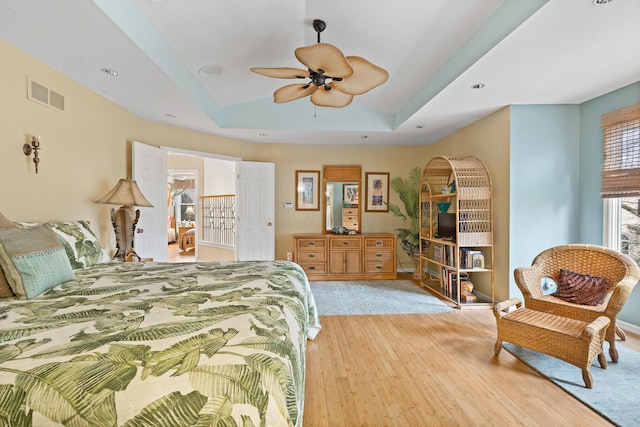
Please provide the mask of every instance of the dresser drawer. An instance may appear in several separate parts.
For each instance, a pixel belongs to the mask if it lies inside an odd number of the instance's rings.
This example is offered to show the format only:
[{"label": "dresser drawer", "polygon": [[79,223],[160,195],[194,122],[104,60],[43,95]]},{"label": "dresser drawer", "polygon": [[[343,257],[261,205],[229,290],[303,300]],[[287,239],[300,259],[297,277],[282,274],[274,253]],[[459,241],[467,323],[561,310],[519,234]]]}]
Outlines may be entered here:
[{"label": "dresser drawer", "polygon": [[357,238],[336,238],[331,240],[331,249],[341,249],[339,248],[348,249],[361,249],[361,239]]},{"label": "dresser drawer", "polygon": [[358,213],[358,209],[356,208],[344,208],[343,207],[342,212],[343,217],[347,216],[351,216],[356,217]]},{"label": "dresser drawer", "polygon": [[326,239],[308,238],[310,239],[304,238],[300,238],[296,239],[296,249],[303,250],[309,250],[324,249],[326,246]]},{"label": "dresser drawer", "polygon": [[367,250],[365,253],[365,262],[387,262],[394,261],[393,256],[393,251],[389,250]]},{"label": "dresser drawer", "polygon": [[365,262],[365,274],[384,273],[395,273],[395,268],[394,270],[395,264],[391,260],[386,262]]},{"label": "dresser drawer", "polygon": [[382,237],[378,238],[367,237],[365,240],[365,250],[384,248],[385,249],[393,249],[395,240],[393,237]]},{"label": "dresser drawer", "polygon": [[317,274],[325,274],[326,270],[325,263],[300,263],[299,265],[302,267],[305,273],[310,275]]},{"label": "dresser drawer", "polygon": [[300,250],[297,254],[297,263],[303,263],[324,262],[325,260],[325,251]]}]

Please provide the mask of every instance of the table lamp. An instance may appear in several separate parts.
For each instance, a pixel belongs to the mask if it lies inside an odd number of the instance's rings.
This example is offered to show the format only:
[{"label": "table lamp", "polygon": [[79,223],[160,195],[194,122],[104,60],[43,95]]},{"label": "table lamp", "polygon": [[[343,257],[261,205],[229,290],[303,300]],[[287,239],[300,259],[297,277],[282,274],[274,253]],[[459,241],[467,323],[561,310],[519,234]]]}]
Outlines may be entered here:
[{"label": "table lamp", "polygon": [[194,216],[193,216],[195,213],[193,206],[188,206],[185,211],[186,216],[189,221],[193,221],[194,220]]},{"label": "table lamp", "polygon": [[131,256],[140,260],[140,258],[134,249],[134,236],[140,213],[138,209],[134,210],[134,206],[145,207],[154,207],[144,196],[140,190],[135,180],[127,179],[120,179],[116,186],[104,197],[96,201],[95,203],[122,205],[119,209],[111,208],[111,219],[116,235],[116,252],[113,259],[119,259],[123,261],[127,261],[127,257]]}]

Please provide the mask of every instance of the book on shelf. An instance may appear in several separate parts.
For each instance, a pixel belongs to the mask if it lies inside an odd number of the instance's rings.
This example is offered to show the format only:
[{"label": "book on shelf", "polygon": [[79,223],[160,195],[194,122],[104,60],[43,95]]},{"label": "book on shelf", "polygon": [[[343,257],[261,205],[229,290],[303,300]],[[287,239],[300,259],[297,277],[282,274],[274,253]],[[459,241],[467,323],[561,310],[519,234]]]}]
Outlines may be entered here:
[{"label": "book on shelf", "polygon": [[434,245],[433,254],[433,259],[438,262],[450,266],[454,266],[455,260],[454,253],[454,247],[450,245]]},{"label": "book on shelf", "polygon": [[452,299],[457,299],[458,291],[458,279],[457,274],[454,270],[450,270],[443,267],[441,274],[441,286],[443,290],[443,294],[448,297]]}]

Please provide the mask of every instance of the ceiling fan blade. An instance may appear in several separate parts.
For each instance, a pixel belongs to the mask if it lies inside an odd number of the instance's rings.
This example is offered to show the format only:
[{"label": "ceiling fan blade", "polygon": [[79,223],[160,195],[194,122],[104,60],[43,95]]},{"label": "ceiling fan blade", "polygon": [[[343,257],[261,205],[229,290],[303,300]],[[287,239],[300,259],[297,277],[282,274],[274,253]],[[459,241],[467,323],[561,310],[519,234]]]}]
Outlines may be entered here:
[{"label": "ceiling fan blade", "polygon": [[274,92],[274,103],[284,103],[307,96],[315,92],[319,88],[315,85],[303,84],[293,84],[282,87]]},{"label": "ceiling fan blade", "polygon": [[311,102],[316,105],[324,107],[329,107],[340,108],[345,107],[351,103],[353,99],[353,95],[342,92],[335,87],[332,82],[328,85],[332,87],[332,90],[325,90],[324,88],[320,88],[311,95]]},{"label": "ceiling fan blade", "polygon": [[295,55],[298,60],[310,69],[316,72],[321,69],[327,76],[343,78],[350,76],[354,71],[347,60],[339,49],[332,45],[324,43],[319,43],[311,46],[298,48],[295,51]]},{"label": "ceiling fan blade", "polygon": [[295,68],[282,67],[278,68],[269,68],[253,67],[249,69],[252,70],[251,71],[265,76],[277,78],[293,79],[298,78],[304,78],[309,77],[309,72],[306,70]]},{"label": "ceiling fan blade", "polygon": [[341,81],[333,81],[334,86],[344,93],[355,95],[359,95],[365,93],[374,88],[386,82],[389,76],[388,72],[384,69],[375,65],[363,58],[356,56],[348,56],[347,60],[354,70],[353,74]]}]

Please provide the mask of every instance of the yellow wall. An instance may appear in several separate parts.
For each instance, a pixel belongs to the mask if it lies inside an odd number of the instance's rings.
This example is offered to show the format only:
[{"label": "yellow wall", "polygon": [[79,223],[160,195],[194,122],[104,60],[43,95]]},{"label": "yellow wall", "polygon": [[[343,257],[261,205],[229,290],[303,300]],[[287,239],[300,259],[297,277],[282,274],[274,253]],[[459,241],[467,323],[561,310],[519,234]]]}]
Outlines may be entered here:
[{"label": "yellow wall", "polygon": [[[114,246],[108,206],[93,203],[114,186],[119,178],[130,176],[131,170],[130,141],[138,141],[155,146],[165,146],[237,157],[247,160],[274,162],[276,167],[276,259],[286,259],[286,252],[293,250],[293,233],[322,231],[321,211],[304,212],[283,208],[284,201],[295,202],[295,170],[322,170],[322,165],[359,164],[364,172],[389,172],[391,177],[399,176],[405,178],[412,167],[423,166],[434,155],[461,154],[476,155],[486,163],[494,181],[496,240],[496,285],[499,290],[501,281],[507,282],[509,161],[508,153],[509,133],[509,109],[504,109],[428,146],[398,146],[275,144],[256,144],[225,138],[142,120],[71,80],[8,44],[0,39],[0,57],[4,58],[0,71],[0,142],[2,149],[0,168],[4,184],[1,210],[9,219],[26,221],[88,219],[106,246]],[[26,96],[27,76],[65,96],[66,111],[61,113],[28,100]],[[370,213],[362,212],[362,232],[394,232],[403,222],[389,213]],[[40,172],[36,175],[31,160],[22,154],[22,146],[33,135],[41,135]],[[400,268],[413,268],[413,262],[399,248]],[[401,203],[396,194],[390,190],[390,202]]]}]

